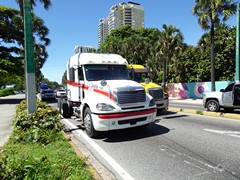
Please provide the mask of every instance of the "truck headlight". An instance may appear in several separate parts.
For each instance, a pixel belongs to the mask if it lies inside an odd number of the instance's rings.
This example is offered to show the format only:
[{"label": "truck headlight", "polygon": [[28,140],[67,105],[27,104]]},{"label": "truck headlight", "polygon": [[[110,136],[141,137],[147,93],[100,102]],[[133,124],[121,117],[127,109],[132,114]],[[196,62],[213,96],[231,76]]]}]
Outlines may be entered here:
[{"label": "truck headlight", "polygon": [[111,111],[115,109],[112,105],[104,103],[99,103],[96,105],[96,109],[99,111]]},{"label": "truck headlight", "polygon": [[155,100],[153,99],[151,99],[149,103],[149,106],[155,106]]}]

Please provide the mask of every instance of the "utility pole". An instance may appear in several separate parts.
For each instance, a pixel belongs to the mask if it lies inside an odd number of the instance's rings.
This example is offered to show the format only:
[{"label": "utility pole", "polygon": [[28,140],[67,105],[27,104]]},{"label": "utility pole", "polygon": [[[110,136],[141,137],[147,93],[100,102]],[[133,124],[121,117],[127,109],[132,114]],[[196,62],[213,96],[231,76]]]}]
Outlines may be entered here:
[{"label": "utility pole", "polygon": [[25,42],[24,46],[25,50],[25,66],[26,84],[26,88],[27,110],[28,114],[34,113],[36,110],[36,94],[35,75],[35,65],[34,58],[33,43],[32,24],[31,4],[31,0],[23,0],[24,18],[24,36]]},{"label": "utility pole", "polygon": [[238,82],[239,82],[239,70],[240,72],[239,67],[239,54],[240,42],[239,38],[240,34],[239,30],[240,32],[240,18],[239,20],[240,16],[239,18],[240,13],[239,4],[237,6],[237,19],[236,34],[236,56],[235,71],[235,81]]}]

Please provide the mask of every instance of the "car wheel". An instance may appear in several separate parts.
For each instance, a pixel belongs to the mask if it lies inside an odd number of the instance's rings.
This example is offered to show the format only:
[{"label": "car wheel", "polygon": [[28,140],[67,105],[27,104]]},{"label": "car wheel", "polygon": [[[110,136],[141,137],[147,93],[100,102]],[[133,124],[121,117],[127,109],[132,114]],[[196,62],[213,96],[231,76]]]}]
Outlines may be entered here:
[{"label": "car wheel", "polygon": [[88,136],[92,138],[97,136],[98,133],[94,128],[92,121],[91,110],[88,108],[86,108],[84,112],[84,122],[85,130]]},{"label": "car wheel", "polygon": [[219,105],[219,103],[215,100],[209,100],[207,103],[207,110],[213,112],[218,112],[220,108]]}]

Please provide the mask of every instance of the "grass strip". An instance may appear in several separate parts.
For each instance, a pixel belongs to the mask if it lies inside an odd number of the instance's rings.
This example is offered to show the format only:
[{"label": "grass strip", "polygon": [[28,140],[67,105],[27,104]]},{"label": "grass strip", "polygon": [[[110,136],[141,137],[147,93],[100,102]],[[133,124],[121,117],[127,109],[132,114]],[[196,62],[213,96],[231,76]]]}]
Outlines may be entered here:
[{"label": "grass strip", "polygon": [[37,111],[29,116],[26,112],[26,102],[22,101],[16,108],[16,116],[13,122],[14,127],[13,132],[9,140],[0,151],[0,179],[3,180],[30,180],[34,179],[64,180],[89,180],[94,179],[89,167],[86,162],[86,159],[77,155],[67,139],[64,136],[64,134],[61,130],[61,124],[59,120],[59,113],[55,110],[51,108],[47,103],[37,102]]},{"label": "grass strip", "polygon": [[56,134],[58,140],[50,143],[45,146],[37,143],[16,143],[10,139],[5,145],[1,153],[0,161],[1,165],[0,170],[0,179],[53,179],[51,180],[58,179],[85,179],[83,180],[93,179],[92,175],[84,159],[79,158],[76,154],[67,140],[66,140],[61,132]]}]

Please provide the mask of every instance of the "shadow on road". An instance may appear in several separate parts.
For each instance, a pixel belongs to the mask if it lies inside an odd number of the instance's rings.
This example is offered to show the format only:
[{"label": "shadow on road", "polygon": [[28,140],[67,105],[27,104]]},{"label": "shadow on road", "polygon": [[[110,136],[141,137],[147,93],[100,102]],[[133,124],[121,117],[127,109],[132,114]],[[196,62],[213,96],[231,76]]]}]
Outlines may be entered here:
[{"label": "shadow on road", "polygon": [[19,104],[23,99],[24,101],[24,98],[20,99],[8,98],[3,98],[5,99],[0,99],[0,104]]},{"label": "shadow on road", "polygon": [[146,127],[140,127],[125,129],[121,130],[117,130],[106,132],[101,132],[98,138],[96,139],[101,139],[106,142],[117,142],[130,141],[134,141],[134,140],[146,138],[154,136],[158,136],[169,132],[170,130],[167,128],[158,124],[151,124]]},{"label": "shadow on road", "polygon": [[162,118],[165,119],[172,119],[176,118],[187,117],[189,115],[176,115],[167,117],[166,116]]},{"label": "shadow on road", "polygon": [[172,112],[174,111],[165,110],[167,111],[163,111],[157,115],[160,117],[163,115],[170,115],[177,114],[177,112]]},{"label": "shadow on road", "polygon": [[220,112],[226,114],[240,114],[240,110],[238,109],[236,109],[231,112],[227,112],[223,109],[220,109],[219,113]]}]

